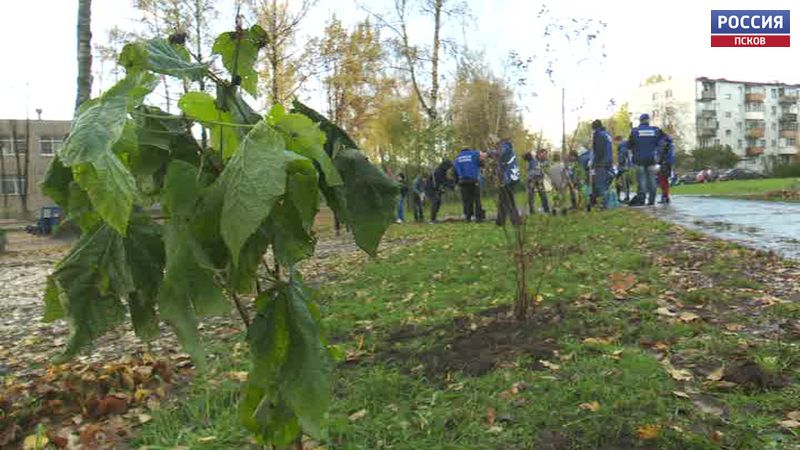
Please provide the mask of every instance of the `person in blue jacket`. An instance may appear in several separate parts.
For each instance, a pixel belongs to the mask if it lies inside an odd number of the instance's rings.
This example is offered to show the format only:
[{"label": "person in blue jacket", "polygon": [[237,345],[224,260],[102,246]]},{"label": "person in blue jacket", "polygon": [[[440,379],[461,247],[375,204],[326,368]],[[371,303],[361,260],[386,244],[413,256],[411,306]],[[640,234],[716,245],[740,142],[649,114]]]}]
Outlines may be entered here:
[{"label": "person in blue jacket", "polygon": [[457,181],[460,187],[461,193],[464,217],[467,222],[472,221],[473,215],[479,222],[482,218],[480,212],[482,209],[480,198],[480,180],[481,162],[485,157],[484,153],[479,151],[465,148],[455,158],[453,165]]},{"label": "person in blue jacket", "polygon": [[[614,140],[617,144],[617,160],[618,174],[616,180],[616,186],[617,196],[621,201],[630,201],[630,190],[632,182],[633,165],[628,142],[627,140],[623,140],[621,136],[616,136]],[[621,195],[624,190],[625,195],[624,200]]]},{"label": "person in blue jacket", "polygon": [[613,164],[613,145],[611,136],[602,124],[601,120],[594,120],[591,125],[593,130],[592,145],[592,161],[591,166],[593,182],[591,187],[592,192],[589,203],[589,209],[597,204],[599,198],[603,208],[607,207],[606,200],[606,193],[609,187],[611,179],[611,171]]},{"label": "person in blue jacket", "polygon": [[517,156],[509,139],[503,139],[498,143],[497,148],[492,154],[495,160],[499,184],[498,212],[495,225],[504,226],[507,217],[509,217],[512,225],[521,225],[521,217],[517,208],[514,196],[516,189],[520,179],[520,170]]},{"label": "person in blue jacket", "polygon": [[628,141],[632,154],[633,162],[636,166],[637,184],[637,197],[631,202],[631,206],[639,206],[644,204],[646,195],[646,201],[648,205],[654,205],[656,194],[656,172],[655,167],[657,163],[657,154],[658,144],[664,134],[659,127],[649,125],[650,116],[646,113],[640,115],[640,125],[632,129]]},{"label": "person in blue jacket", "polygon": [[529,152],[523,155],[523,159],[527,162],[527,174],[526,183],[528,202],[528,208],[529,214],[535,214],[535,197],[537,193],[540,198],[543,210],[546,214],[550,212],[549,204],[544,182],[546,172],[549,172],[549,165],[547,159],[547,153],[545,149],[540,148],[533,152]]},{"label": "person in blue jacket", "polygon": [[658,175],[658,183],[662,193],[660,203],[665,204],[670,203],[670,196],[669,192],[672,169],[675,163],[675,151],[673,139],[669,134],[664,133],[658,145],[658,163],[660,168]]}]

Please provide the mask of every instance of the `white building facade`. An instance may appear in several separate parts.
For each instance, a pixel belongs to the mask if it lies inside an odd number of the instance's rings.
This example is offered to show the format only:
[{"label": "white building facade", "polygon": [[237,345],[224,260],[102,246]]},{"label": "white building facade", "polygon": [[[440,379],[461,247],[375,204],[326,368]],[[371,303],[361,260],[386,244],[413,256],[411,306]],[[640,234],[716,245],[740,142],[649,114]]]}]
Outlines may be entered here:
[{"label": "white building facade", "polygon": [[641,113],[651,114],[651,123],[666,129],[678,137],[684,151],[690,152],[695,148],[705,148],[717,145],[729,146],[741,159],[739,166],[760,171],[776,163],[785,163],[795,160],[798,154],[798,101],[800,97],[800,85],[734,81],[733,80],[702,78],[671,78],[639,87],[634,93],[629,104],[632,120],[636,124]]}]

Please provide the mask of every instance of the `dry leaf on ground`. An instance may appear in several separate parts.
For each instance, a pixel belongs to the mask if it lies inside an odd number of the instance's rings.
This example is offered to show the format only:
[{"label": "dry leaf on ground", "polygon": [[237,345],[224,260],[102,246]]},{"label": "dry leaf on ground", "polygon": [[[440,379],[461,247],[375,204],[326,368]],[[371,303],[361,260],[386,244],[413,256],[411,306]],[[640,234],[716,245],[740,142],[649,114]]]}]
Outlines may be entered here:
[{"label": "dry leaf on ground", "polygon": [[348,418],[351,422],[356,421],[361,419],[367,415],[367,411],[366,409],[362,409],[358,411],[351,414]]},{"label": "dry leaf on ground", "polygon": [[662,426],[655,424],[648,424],[638,427],[636,430],[637,437],[642,440],[654,440],[658,438]]},{"label": "dry leaf on ground", "polygon": [[597,412],[600,408],[600,406],[599,402],[595,401],[590,401],[592,402],[581,403],[579,406],[580,409],[589,411],[593,412]]},{"label": "dry leaf on ground", "polygon": [[723,378],[724,374],[724,366],[721,367],[713,371],[706,376],[706,379],[712,381],[719,381]]}]

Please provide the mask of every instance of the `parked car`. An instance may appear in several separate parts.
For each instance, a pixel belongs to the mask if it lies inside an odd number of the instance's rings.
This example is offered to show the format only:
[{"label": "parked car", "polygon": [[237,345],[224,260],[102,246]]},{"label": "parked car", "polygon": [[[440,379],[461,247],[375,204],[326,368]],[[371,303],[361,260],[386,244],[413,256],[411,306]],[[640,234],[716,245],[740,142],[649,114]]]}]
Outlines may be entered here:
[{"label": "parked car", "polygon": [[720,174],[719,179],[720,181],[735,180],[760,179],[766,178],[765,176],[757,172],[751,170],[745,169],[740,169],[730,169]]},{"label": "parked car", "polygon": [[694,171],[692,172],[688,172],[678,178],[678,184],[693,184],[697,182],[697,177],[699,173],[698,171]]}]

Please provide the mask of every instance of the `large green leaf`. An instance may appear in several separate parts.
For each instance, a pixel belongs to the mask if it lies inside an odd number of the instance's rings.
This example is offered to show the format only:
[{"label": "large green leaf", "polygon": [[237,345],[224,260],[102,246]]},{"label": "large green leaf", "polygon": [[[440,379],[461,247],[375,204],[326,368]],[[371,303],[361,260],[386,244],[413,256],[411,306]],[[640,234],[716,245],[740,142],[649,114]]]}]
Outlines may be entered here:
[{"label": "large green leaf", "polygon": [[[70,326],[70,340],[62,357],[66,358],[71,357],[92,341],[124,320],[126,311],[119,299],[134,290],[132,277],[126,262],[122,236],[107,226],[102,226],[91,233],[85,234],[70,252],[56,267],[46,293],[46,303],[52,303],[56,297]],[[58,317],[57,309],[52,304],[48,307],[50,319]]]},{"label": "large green leaf", "polygon": [[57,156],[52,159],[44,178],[40,185],[43,193],[64,209],[68,209],[69,187],[73,180],[72,171],[62,163]]},{"label": "large green leaf", "polygon": [[125,233],[132,206],[136,188],[133,176],[113,151],[116,143],[120,140],[126,125],[128,111],[141,102],[146,94],[153,90],[157,79],[152,74],[140,72],[129,75],[118,83],[97,100],[80,110],[74,120],[70,134],[58,155],[63,164],[73,168],[76,181],[88,194],[98,212],[106,222],[121,234]]},{"label": "large green leaf", "polygon": [[268,228],[262,224],[248,240],[243,247],[237,265],[229,264],[228,270],[229,276],[229,285],[237,292],[243,294],[250,294],[255,292],[257,274],[262,261],[271,240]]},{"label": "large green leaf", "polygon": [[159,335],[159,329],[156,308],[157,297],[163,275],[165,255],[160,226],[152,221],[148,216],[140,215],[134,217],[131,222],[128,233],[124,240],[126,259],[131,273],[135,288],[128,296],[128,307],[136,334],[143,340],[151,340]]},{"label": "large green leaf", "polygon": [[257,61],[259,49],[265,45],[267,37],[265,32],[259,25],[255,25],[242,33],[228,32],[220,34],[213,45],[212,52],[221,56],[223,65],[229,73],[239,75],[241,79],[241,87],[253,96],[257,96],[257,83],[258,79],[255,65]]},{"label": "large green leaf", "polygon": [[310,233],[316,216],[319,210],[319,201],[318,178],[317,173],[311,161],[306,158],[291,158],[288,164],[287,170],[288,174],[286,196],[296,210],[302,223],[303,228]]},{"label": "large green leaf", "polygon": [[230,112],[219,109],[216,100],[208,94],[203,92],[189,92],[182,96],[178,104],[182,111],[189,117],[202,123],[211,130],[211,147],[220,152],[226,159],[232,156],[239,145],[239,132]]},{"label": "large green leaf", "polygon": [[289,199],[283,199],[273,210],[267,222],[269,231],[273,237],[272,245],[275,256],[280,264],[291,267],[296,263],[313,255],[315,240],[304,228],[302,220],[296,208]]},{"label": "large green leaf", "polygon": [[352,228],[356,244],[367,253],[374,255],[377,250],[381,238],[394,219],[394,214],[398,192],[398,185],[390,179],[378,168],[370,163],[360,151],[348,148],[341,148],[334,159],[334,163],[344,179],[344,192],[346,200],[347,218]]},{"label": "large green leaf", "polygon": [[330,156],[325,152],[324,145],[326,141],[326,137],[317,124],[305,115],[294,113],[286,113],[280,104],[276,104],[269,113],[268,122],[283,134],[287,149],[311,159],[317,162],[328,186],[339,186],[343,184],[341,177],[333,164]]},{"label": "large green leaf", "polygon": [[154,38],[149,40],[126,44],[120,54],[118,62],[130,72],[150,70],[154,72],[197,81],[205,74],[207,68],[204,64],[192,62],[189,53],[183,46],[175,45],[162,38]]},{"label": "large green leaf", "polygon": [[323,420],[329,404],[331,395],[330,368],[326,350],[322,344],[318,324],[310,312],[308,291],[298,273],[293,272],[290,283],[288,298],[289,353],[292,357],[287,359],[281,378],[281,390],[290,406],[298,417],[304,432],[318,439],[323,437]]},{"label": "large green leaf", "polygon": [[326,153],[332,158],[335,156],[339,149],[343,147],[348,148],[358,148],[357,144],[351,139],[347,133],[338,126],[310,107],[295,99],[292,105],[293,111],[304,115],[319,125],[319,128],[326,134],[325,149]]},{"label": "large green leaf", "polygon": [[252,129],[225,168],[219,179],[225,193],[220,227],[222,236],[230,251],[234,264],[238,264],[239,255],[242,247],[270,213],[277,200],[284,194],[286,185],[286,159],[284,155],[284,143],[280,135],[265,122],[261,122]]}]

